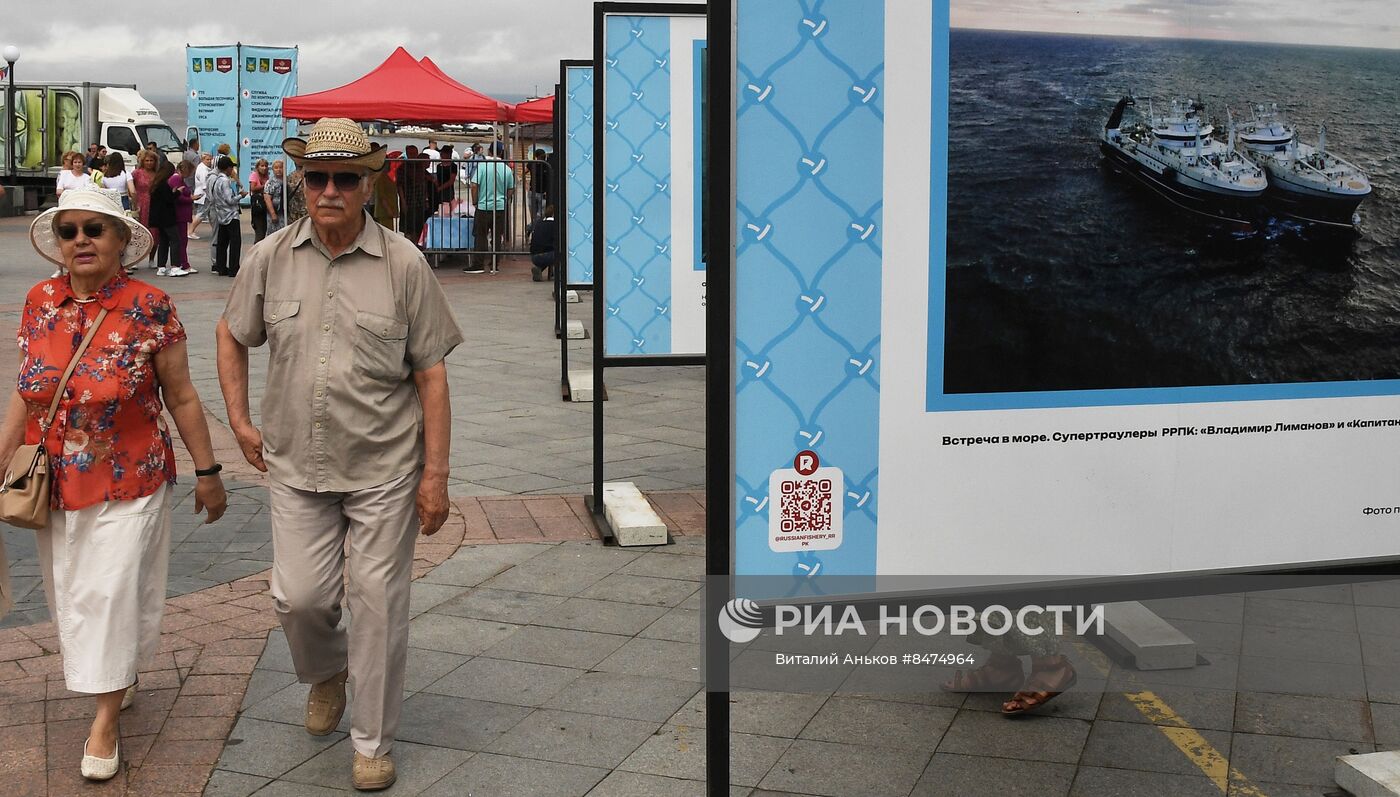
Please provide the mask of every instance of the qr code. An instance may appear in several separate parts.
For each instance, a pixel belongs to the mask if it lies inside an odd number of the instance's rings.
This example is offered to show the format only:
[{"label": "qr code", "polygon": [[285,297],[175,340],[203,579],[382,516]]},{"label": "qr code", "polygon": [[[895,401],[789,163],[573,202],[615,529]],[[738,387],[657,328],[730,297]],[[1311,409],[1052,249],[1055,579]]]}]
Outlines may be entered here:
[{"label": "qr code", "polygon": [[779,527],[782,532],[825,532],[833,530],[833,485],[830,479],[782,480],[780,495],[780,518]]}]

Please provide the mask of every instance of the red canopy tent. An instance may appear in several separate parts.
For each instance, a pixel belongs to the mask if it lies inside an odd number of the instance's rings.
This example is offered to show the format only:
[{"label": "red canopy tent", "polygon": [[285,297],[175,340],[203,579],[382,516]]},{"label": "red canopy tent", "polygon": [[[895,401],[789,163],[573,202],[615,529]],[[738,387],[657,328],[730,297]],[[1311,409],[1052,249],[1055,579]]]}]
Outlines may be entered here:
[{"label": "red canopy tent", "polygon": [[491,119],[480,119],[472,121],[508,121],[513,107],[509,104],[492,98],[473,89],[457,81],[438,67],[429,56],[425,56],[418,61],[424,69],[457,88],[479,98],[483,101],[495,103],[497,110],[497,115]]},{"label": "red canopy tent", "polygon": [[508,119],[510,106],[474,91],[451,80],[434,67],[428,69],[400,46],[376,69],[349,84],[323,91],[286,98],[282,104],[282,117],[290,119],[315,119],[329,116],[365,120],[383,119],[404,122],[434,123],[496,122]]},{"label": "red canopy tent", "polygon": [[511,120],[523,124],[536,123],[549,123],[553,121],[554,101],[554,96],[548,96],[517,104],[513,106]]}]

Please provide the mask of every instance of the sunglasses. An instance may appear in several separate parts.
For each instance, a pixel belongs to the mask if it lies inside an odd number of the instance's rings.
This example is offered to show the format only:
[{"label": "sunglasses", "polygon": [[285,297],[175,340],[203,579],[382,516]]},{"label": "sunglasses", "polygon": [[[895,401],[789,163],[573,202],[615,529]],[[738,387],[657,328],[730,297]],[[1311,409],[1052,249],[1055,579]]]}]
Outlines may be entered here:
[{"label": "sunglasses", "polygon": [[330,173],[322,171],[307,170],[304,179],[305,185],[312,190],[322,191],[327,187],[328,183],[333,181],[337,191],[344,192],[352,191],[358,188],[364,175],[357,172],[340,172]]},{"label": "sunglasses", "polygon": [[80,228],[88,239],[97,239],[103,237],[109,226],[103,222],[88,222],[81,225],[70,223],[62,223],[55,226],[55,231],[61,240],[72,240],[76,238]]}]

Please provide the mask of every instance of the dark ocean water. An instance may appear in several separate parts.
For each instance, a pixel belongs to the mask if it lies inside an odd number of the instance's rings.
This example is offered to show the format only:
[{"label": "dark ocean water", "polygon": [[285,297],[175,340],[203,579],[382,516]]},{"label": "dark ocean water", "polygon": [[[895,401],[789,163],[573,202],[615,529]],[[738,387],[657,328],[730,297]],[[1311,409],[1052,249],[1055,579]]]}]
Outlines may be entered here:
[{"label": "dark ocean water", "polygon": [[[1090,37],[956,30],[951,34],[949,221],[945,390],[950,393],[1358,380],[1400,377],[1400,51]],[[1373,193],[1361,206],[1363,233],[1354,239],[1278,222],[1252,238],[1206,225],[1101,164],[1097,141],[1114,102],[1126,91],[1162,100],[1199,95],[1223,130],[1227,106],[1242,120],[1255,102],[1276,102],[1312,144],[1320,122],[1328,124],[1328,149],[1360,166],[1372,180]]]}]

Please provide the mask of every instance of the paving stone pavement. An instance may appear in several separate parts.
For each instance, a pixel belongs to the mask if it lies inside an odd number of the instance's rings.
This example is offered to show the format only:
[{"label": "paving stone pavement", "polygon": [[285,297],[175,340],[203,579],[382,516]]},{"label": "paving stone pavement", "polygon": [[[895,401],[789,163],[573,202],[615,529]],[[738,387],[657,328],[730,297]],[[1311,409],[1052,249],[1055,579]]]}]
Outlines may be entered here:
[{"label": "paving stone pavement", "polygon": [[[93,700],[65,690],[55,629],[49,621],[0,630],[0,793],[6,797],[85,794],[202,794],[237,722],[258,720],[266,706],[240,717],[240,708],[292,683],[281,675],[254,672],[261,661],[288,668],[284,645],[267,645],[268,631],[278,626],[267,591],[266,571],[167,599],[159,653],[140,664],[137,704],[122,716],[124,768],[119,777],[103,785],[84,784],[77,774],[77,756],[93,712]],[[415,613],[423,602],[462,591],[458,583],[468,579],[485,580],[505,568],[502,557],[488,552],[495,546],[591,539],[581,496],[537,496],[522,498],[455,497],[449,520],[436,535],[417,539],[413,574]],[[415,639],[427,633],[429,648],[414,654],[411,683],[425,685],[455,667],[459,654],[431,649],[474,644],[443,638],[442,630],[425,627],[415,630]],[[703,531],[703,500],[695,494],[673,493],[654,496],[655,507],[676,535]],[[303,739],[300,744],[268,752],[270,770],[303,752],[319,748]],[[479,554],[436,570],[465,544]],[[302,784],[270,785],[267,793],[302,794]],[[443,618],[452,610],[468,615],[477,611],[461,603],[443,607]],[[539,521],[531,529],[518,522],[521,516]],[[209,786],[214,794],[231,775]],[[429,735],[441,732],[422,722]],[[241,746],[236,735],[228,747]],[[693,542],[676,546],[693,550]]]},{"label": "paving stone pavement", "polygon": [[[1257,688],[1239,662],[1306,660],[1350,655],[1299,640],[1287,654],[1260,650],[1251,638],[1294,637],[1294,629],[1247,620],[1247,614],[1267,611],[1270,623],[1337,611],[1380,623],[1376,611],[1400,604],[1400,584],[1391,582],[1327,589],[1154,601],[1155,608],[1184,625],[1211,621],[1225,627],[1198,634],[1207,663],[1194,670],[1147,673],[1125,670],[1079,639],[1072,648],[1082,683],[1039,715],[1011,721],[999,714],[1001,696],[944,694],[933,685],[951,673],[931,670],[926,691],[873,688],[854,671],[827,691],[809,693],[736,689],[732,694],[732,794],[756,797],[896,795],[900,797],[1190,795],[1317,797],[1330,793],[1333,756],[1400,746],[1400,623],[1374,627],[1375,634],[1352,634],[1353,666],[1371,671],[1358,696],[1332,696],[1332,686],[1292,678],[1285,666],[1270,686]],[[579,797],[704,795],[705,715],[699,672],[704,539],[682,535],[669,546],[622,550],[590,541],[512,543],[463,548],[414,584],[406,701],[397,758],[404,776],[393,794]],[[256,667],[239,715],[205,795],[349,794],[348,712],[336,736],[313,741],[300,726],[307,687],[296,683],[284,636],[274,630]]]}]

